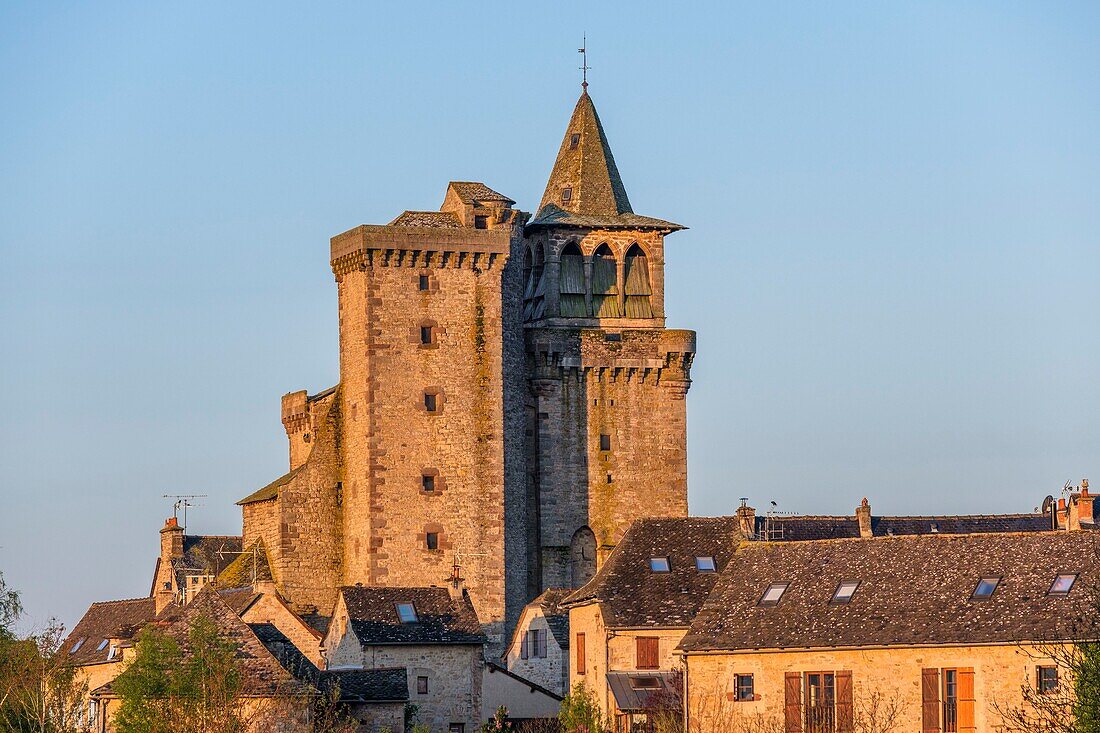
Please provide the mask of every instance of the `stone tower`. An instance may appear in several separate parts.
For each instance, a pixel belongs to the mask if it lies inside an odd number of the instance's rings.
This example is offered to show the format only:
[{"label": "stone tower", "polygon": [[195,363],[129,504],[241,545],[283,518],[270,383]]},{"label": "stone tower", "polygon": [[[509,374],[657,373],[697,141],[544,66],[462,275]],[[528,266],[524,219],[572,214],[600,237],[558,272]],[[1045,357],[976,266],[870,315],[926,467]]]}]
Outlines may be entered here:
[{"label": "stone tower", "polygon": [[529,561],[538,587],[577,587],[592,576],[598,563],[637,517],[687,516],[685,396],[690,383],[689,371],[695,351],[695,332],[664,328],[664,238],[683,226],[634,213],[592,100],[586,89],[576,104],[536,216],[525,228],[523,315],[530,391],[527,406],[527,461],[529,501],[538,519],[529,526]]}]

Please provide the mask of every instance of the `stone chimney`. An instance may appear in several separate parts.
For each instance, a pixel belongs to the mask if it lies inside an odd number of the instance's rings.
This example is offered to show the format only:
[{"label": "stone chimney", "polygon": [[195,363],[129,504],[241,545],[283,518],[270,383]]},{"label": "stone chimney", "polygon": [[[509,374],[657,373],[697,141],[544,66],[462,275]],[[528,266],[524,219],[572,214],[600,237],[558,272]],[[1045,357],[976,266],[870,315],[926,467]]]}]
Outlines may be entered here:
[{"label": "stone chimney", "polygon": [[746,539],[752,538],[755,534],[755,509],[747,504],[747,499],[743,498],[741,505],[737,510],[737,515],[742,536]]},{"label": "stone chimney", "polygon": [[166,520],[164,526],[160,531],[160,555],[154,589],[155,609],[158,614],[166,607],[175,601],[176,587],[172,560],[183,556],[184,548],[184,530],[179,525],[175,516]]},{"label": "stone chimney", "polygon": [[1094,497],[1089,492],[1088,478],[1084,478],[1082,482],[1080,492],[1071,495],[1069,504],[1068,525],[1068,530],[1080,530],[1083,526],[1088,527],[1093,526],[1093,513],[1094,509],[1093,502]]},{"label": "stone chimney", "polygon": [[871,509],[868,500],[865,496],[861,503],[856,509],[855,514],[859,527],[860,537],[865,538],[872,537],[873,533],[871,517]]}]

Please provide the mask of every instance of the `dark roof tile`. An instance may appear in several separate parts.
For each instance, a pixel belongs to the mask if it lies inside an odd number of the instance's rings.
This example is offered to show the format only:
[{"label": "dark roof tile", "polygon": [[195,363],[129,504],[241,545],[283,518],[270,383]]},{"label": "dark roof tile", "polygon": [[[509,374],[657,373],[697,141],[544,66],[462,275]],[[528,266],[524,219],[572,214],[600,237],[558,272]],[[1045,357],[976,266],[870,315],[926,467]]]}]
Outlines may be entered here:
[{"label": "dark roof tile", "polygon": [[[344,586],[339,589],[348,610],[352,630],[363,645],[402,644],[481,644],[485,642],[476,613],[468,596],[453,600],[446,588],[417,588]],[[419,621],[412,623],[401,623],[395,605],[399,603],[413,603]]]}]

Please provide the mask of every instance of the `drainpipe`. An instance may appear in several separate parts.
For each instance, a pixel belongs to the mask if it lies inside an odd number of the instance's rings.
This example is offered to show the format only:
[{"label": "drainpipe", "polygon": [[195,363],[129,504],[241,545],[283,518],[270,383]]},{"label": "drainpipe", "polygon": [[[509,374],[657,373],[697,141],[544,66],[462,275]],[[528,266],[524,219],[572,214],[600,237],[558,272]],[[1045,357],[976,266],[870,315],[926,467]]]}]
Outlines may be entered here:
[{"label": "drainpipe", "polygon": [[684,655],[683,688],[683,729],[684,733],[688,733],[689,719],[689,692],[690,688],[689,681],[689,656],[686,652]]}]

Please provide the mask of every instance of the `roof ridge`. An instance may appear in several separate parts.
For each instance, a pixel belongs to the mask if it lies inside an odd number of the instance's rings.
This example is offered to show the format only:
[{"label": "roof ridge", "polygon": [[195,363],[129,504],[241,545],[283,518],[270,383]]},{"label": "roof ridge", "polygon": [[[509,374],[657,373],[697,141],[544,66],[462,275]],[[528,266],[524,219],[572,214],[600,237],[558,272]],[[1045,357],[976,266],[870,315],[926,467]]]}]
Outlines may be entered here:
[{"label": "roof ridge", "polygon": [[103,605],[117,603],[124,603],[153,600],[153,596],[146,596],[144,597],[140,597],[102,601],[96,601],[89,604],[92,606]]}]

